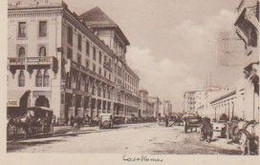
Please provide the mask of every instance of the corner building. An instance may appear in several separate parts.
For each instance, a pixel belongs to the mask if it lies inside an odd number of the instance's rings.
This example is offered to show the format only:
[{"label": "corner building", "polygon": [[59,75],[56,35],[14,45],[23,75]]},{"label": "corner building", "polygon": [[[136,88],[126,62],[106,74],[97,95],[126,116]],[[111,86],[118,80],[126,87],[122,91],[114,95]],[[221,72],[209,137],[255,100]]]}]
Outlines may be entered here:
[{"label": "corner building", "polygon": [[93,118],[97,116],[101,113],[109,113],[116,115],[125,116],[138,113],[140,98],[138,97],[139,81],[140,79],[127,64],[125,56],[127,49],[126,47],[130,44],[128,40],[117,24],[106,15],[102,10],[97,7],[86,12],[79,16],[75,13],[69,10],[68,6],[61,0],[28,0],[24,1],[20,0],[9,0],[8,5],[8,25],[9,29],[8,36],[8,101],[7,105],[8,113],[17,113],[27,107],[46,107],[53,111],[54,115],[59,118],[61,122],[67,121],[70,116],[81,116],[88,115]]},{"label": "corner building", "polygon": [[245,52],[244,57],[245,55],[243,74],[244,72],[244,95],[243,108],[246,110],[244,116],[245,120],[254,120],[259,121],[260,112],[259,95],[259,67],[260,69],[259,62],[259,42],[260,44],[259,29],[260,25],[259,20],[259,9],[260,5],[259,0],[241,0],[237,8],[237,18],[234,24],[235,26],[237,35],[241,38],[244,43]]}]

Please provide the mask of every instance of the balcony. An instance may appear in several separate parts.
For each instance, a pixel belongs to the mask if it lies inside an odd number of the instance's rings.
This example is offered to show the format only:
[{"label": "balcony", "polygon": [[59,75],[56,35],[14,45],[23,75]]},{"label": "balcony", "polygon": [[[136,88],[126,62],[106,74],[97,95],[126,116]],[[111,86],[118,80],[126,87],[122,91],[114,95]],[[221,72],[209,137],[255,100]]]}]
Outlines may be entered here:
[{"label": "balcony", "polygon": [[106,78],[99,74],[94,72],[95,71],[92,71],[89,69],[73,61],[72,62],[72,68],[76,69],[81,72],[82,72],[94,78],[100,80],[98,81],[104,82],[111,85],[115,85],[114,84],[111,80],[106,79]]},{"label": "balcony", "polygon": [[105,63],[104,61],[103,66],[103,67],[111,72],[112,72],[113,69],[112,68],[110,63]]},{"label": "balcony", "polygon": [[8,66],[11,72],[14,74],[17,69],[27,69],[30,74],[31,74],[34,69],[52,69],[55,74],[58,72],[58,61],[55,57],[49,56],[45,57],[33,57],[15,58],[8,58]]}]

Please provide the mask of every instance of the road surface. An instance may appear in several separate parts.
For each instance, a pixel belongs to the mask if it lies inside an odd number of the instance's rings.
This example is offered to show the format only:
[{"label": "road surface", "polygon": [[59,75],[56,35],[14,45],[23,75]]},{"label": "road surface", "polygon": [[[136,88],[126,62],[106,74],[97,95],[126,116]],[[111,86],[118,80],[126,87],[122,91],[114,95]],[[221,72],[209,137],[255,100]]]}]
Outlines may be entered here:
[{"label": "road surface", "polygon": [[104,130],[92,129],[92,131],[84,131],[79,134],[70,134],[62,136],[38,139],[24,140],[16,142],[8,142],[7,147],[7,152],[15,152],[38,153],[44,152],[71,153],[112,153],[129,154],[133,153],[142,154],[232,154],[230,155],[240,154],[238,146],[234,144],[227,144],[226,139],[220,139],[209,143],[199,141],[199,134],[195,132],[185,134],[183,126],[178,126],[168,127],[160,126],[155,123],[147,123],[143,124],[123,125],[117,128]]}]

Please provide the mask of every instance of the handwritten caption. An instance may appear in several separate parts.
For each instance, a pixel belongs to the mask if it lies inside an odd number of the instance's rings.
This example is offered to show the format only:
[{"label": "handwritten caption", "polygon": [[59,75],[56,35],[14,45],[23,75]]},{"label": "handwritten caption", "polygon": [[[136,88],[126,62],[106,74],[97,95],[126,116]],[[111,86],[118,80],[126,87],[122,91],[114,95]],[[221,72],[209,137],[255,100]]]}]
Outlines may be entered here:
[{"label": "handwritten caption", "polygon": [[137,156],[123,155],[123,157],[122,157],[124,161],[131,162],[163,162],[163,159],[162,158],[150,157],[142,155],[141,156]]}]

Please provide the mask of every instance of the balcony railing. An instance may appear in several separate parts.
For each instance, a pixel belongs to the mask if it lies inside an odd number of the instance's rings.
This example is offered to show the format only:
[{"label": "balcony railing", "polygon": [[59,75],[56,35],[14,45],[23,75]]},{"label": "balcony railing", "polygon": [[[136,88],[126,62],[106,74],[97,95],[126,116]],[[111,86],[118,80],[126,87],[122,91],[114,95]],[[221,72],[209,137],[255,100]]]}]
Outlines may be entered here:
[{"label": "balcony railing", "polygon": [[100,80],[101,81],[106,82],[106,83],[114,85],[114,83],[112,81],[105,78],[99,74],[94,72],[87,68],[73,61],[72,62],[72,67],[82,72],[84,72],[84,73],[89,75]]},{"label": "balcony railing", "polygon": [[53,64],[53,62],[55,57],[49,56],[45,57],[32,57],[16,58],[8,58],[9,64],[10,65],[48,65]]},{"label": "balcony railing", "polygon": [[103,67],[110,71],[111,72],[112,72],[112,68],[110,63],[105,63],[104,61],[103,66]]}]

